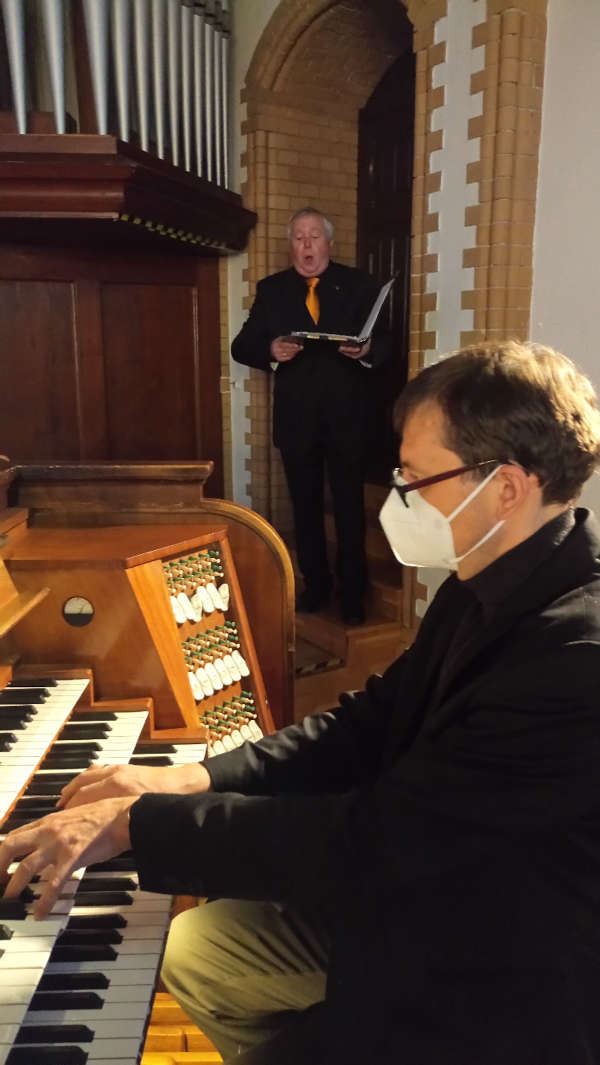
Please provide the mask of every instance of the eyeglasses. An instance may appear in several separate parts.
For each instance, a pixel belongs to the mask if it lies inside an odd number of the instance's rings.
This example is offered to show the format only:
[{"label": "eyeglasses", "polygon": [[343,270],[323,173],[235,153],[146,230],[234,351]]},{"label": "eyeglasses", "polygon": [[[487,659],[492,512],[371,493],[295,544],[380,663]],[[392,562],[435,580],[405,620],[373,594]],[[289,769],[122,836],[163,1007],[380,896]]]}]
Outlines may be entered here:
[{"label": "eyeglasses", "polygon": [[398,483],[402,478],[402,468],[395,468],[392,473],[391,487],[395,488],[399,494],[405,506],[410,507],[405,497],[408,492],[426,487],[461,475],[479,468],[494,464],[499,465],[499,460],[494,459],[463,466],[458,468],[425,478],[413,481],[409,483]]}]

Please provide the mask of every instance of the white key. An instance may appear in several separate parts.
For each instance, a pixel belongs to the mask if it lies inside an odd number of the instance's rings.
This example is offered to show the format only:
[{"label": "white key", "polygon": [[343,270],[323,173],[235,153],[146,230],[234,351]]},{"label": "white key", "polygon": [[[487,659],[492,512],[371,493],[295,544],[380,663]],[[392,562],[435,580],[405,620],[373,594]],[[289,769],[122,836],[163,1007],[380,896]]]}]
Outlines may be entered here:
[{"label": "white key", "polygon": [[208,697],[214,694],[214,688],[211,682],[205,667],[200,666],[196,670],[196,676],[202,687],[204,694]]},{"label": "white key", "polygon": [[224,685],[213,663],[207,661],[204,667],[208,675],[210,682],[215,690],[222,690]]},{"label": "white key", "polygon": [[177,598],[171,594],[169,597],[170,604],[176,621],[178,624],[182,624],[185,622],[186,618],[185,614],[179,603]]},{"label": "white key", "polygon": [[239,668],[232,655],[233,654],[226,654],[223,659],[224,663],[227,667],[231,675],[234,682],[240,681],[241,677],[241,672]]},{"label": "white key", "polygon": [[182,609],[186,619],[195,622],[199,619],[196,611],[188,596],[183,591],[177,594],[177,599]]},{"label": "white key", "polygon": [[214,582],[210,581],[206,586],[206,589],[216,609],[220,611],[225,611],[224,603]]},{"label": "white key", "polygon": [[120,1001],[106,1004],[103,1008],[83,1010],[74,1009],[38,1010],[32,1010],[27,1012],[23,1021],[24,1024],[69,1024],[86,1023],[96,1032],[97,1026],[94,1022],[100,1020],[104,1022],[129,1020],[134,1021],[145,1020],[148,1012],[148,1004],[147,999],[142,1002]]},{"label": "white key", "polygon": [[213,612],[215,608],[212,600],[204,585],[200,585],[197,590],[197,593],[200,597],[204,613],[209,614]]},{"label": "white key", "polygon": [[247,664],[245,660],[238,650],[234,649],[232,652],[232,656],[237,664],[239,669],[242,676],[245,677],[250,675],[250,671]]}]

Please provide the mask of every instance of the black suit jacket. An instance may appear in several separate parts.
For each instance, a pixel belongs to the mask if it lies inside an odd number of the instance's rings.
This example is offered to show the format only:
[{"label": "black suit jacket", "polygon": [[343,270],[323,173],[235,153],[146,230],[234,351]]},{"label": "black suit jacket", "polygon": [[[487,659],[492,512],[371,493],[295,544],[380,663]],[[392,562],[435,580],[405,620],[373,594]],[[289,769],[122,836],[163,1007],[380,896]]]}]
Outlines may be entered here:
[{"label": "black suit jacket", "polygon": [[380,1065],[592,1065],[600,1063],[600,543],[594,520],[582,509],[570,534],[519,586],[439,681],[442,664],[467,600],[467,591],[454,574],[444,583],[426,614],[414,646],[362,692],[345,696],[336,712],[319,715],[208,763],[215,791],[203,796],[145,796],[131,808],[132,842],[143,886],[155,890],[248,898],[268,898],[328,909],[334,938],[326,1000],[321,1010],[323,1062],[350,1065],[363,1060],[365,1046]]},{"label": "black suit jacket", "polygon": [[[368,376],[389,354],[389,338],[380,326],[374,333],[367,368],[359,361],[340,354],[337,344],[306,340],[303,350],[292,360],[277,366],[274,391],[273,430],[275,446],[292,448],[315,439],[325,425],[343,445],[350,447],[364,429]],[[270,372],[272,358],[270,347],[272,340],[295,330],[310,330],[316,328],[305,305],[307,288],[305,279],[291,268],[259,281],[249,317],[231,346],[232,357],[236,362]],[[378,286],[366,273],[331,261],[321,276],[317,290],[320,304],[319,331],[358,335],[377,295]]]}]

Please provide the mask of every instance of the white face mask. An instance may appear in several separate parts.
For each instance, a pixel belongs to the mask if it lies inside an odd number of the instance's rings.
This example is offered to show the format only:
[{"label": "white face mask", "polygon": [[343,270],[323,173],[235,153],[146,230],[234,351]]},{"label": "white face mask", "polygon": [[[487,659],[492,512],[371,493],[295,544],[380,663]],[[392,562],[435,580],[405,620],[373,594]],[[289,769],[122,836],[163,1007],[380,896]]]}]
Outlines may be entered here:
[{"label": "white face mask", "polygon": [[479,540],[461,556],[457,556],[451,526],[452,521],[479,493],[498,471],[500,464],[485,479],[481,481],[460,505],[446,518],[440,511],[424,499],[416,489],[407,496],[407,508],[396,488],[392,489],[380,512],[379,519],[394,555],[399,562],[412,566],[455,569],[460,562],[483,544],[504,524],[503,520],[499,521]]}]

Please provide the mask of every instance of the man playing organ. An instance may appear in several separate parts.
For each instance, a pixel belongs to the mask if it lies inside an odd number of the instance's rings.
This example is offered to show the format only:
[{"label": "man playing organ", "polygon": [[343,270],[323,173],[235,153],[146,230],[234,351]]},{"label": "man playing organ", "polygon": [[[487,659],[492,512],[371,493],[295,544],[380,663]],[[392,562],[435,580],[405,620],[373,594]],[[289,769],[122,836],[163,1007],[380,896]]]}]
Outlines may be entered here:
[{"label": "man playing organ", "polygon": [[44,879],[36,911],[43,918],[72,870],[131,848],[143,888],[207,896],[210,901],[178,916],[172,925],[162,972],[168,988],[230,1061],[268,1065],[353,1065],[361,1060],[416,1065],[581,1065],[600,1061],[597,991],[600,974],[598,867],[600,862],[600,536],[592,514],[574,504],[600,459],[600,411],[591,385],[567,358],[541,345],[510,343],[462,350],[428,368],[408,384],[396,407],[401,463],[380,518],[396,557],[406,565],[444,567],[453,571],[430,604],[413,646],[362,691],[343,694],[339,707],[202,763],[175,768],[121,767],[88,769],[62,792],[62,810],[8,835],[0,852],[1,871],[21,856],[4,894],[13,898],[39,873]]}]

